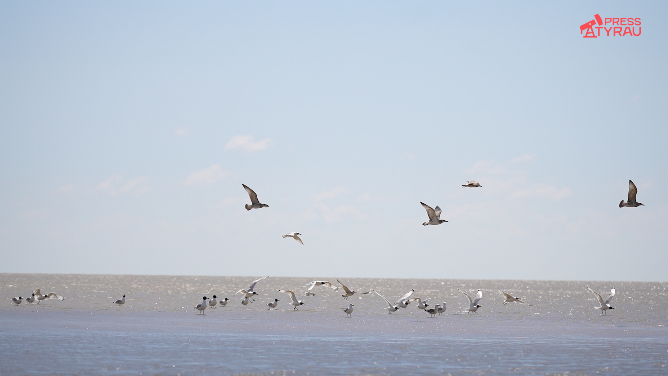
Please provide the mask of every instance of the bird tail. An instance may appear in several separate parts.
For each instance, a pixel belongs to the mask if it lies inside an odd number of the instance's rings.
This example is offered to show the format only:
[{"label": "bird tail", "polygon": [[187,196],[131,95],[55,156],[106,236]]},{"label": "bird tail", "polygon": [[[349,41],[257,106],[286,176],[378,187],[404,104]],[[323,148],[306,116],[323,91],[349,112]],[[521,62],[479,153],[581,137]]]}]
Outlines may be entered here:
[{"label": "bird tail", "polygon": [[284,238],[288,237],[288,235],[282,235],[282,238]]}]

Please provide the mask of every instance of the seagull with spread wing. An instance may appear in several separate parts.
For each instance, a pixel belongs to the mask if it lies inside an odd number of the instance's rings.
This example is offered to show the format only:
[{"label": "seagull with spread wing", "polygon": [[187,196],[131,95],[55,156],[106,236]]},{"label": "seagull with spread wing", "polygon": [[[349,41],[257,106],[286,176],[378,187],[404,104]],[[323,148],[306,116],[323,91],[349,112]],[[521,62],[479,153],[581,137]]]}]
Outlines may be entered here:
[{"label": "seagull with spread wing", "polygon": [[442,220],[441,221],[440,216],[442,212],[440,208],[437,205],[435,209],[434,209],[422,202],[420,202],[427,212],[429,219],[429,221],[423,223],[423,226],[432,225],[440,225],[441,223],[448,222],[447,220]]},{"label": "seagull with spread wing", "polygon": [[291,303],[293,306],[295,311],[299,309],[297,307],[304,304],[304,302],[300,300],[297,299],[296,296],[293,291],[287,290],[278,290],[278,292],[289,294],[289,295],[291,299]]},{"label": "seagull with spread wing", "polygon": [[603,315],[607,314],[607,310],[615,309],[609,304],[615,295],[616,291],[615,288],[612,288],[609,297],[605,300],[604,301],[600,293],[596,292],[593,290],[588,286],[587,285],[587,289],[593,293],[596,297],[597,298],[600,305],[599,307],[595,307],[595,309],[597,309],[601,310],[601,315]]},{"label": "seagull with spread wing", "polygon": [[268,205],[260,203],[258,199],[257,194],[250,188],[244,184],[242,184],[242,185],[248,194],[250,198],[251,202],[251,205],[245,204],[245,206],[246,210],[250,211],[252,209],[259,209],[265,207],[269,207]]},{"label": "seagull with spread wing", "polygon": [[255,287],[258,282],[264,279],[268,278],[268,276],[266,276],[252,282],[248,290],[242,289],[238,291],[233,295],[236,295],[240,293],[244,293],[244,299],[252,301],[254,301],[255,300],[251,298],[255,295],[259,295],[254,290]]},{"label": "seagull with spread wing", "polygon": [[477,309],[481,307],[478,303],[482,298],[482,290],[478,289],[476,294],[475,299],[472,299],[470,295],[462,290],[458,289],[461,292],[468,298],[470,304],[468,310],[467,308],[467,312],[472,312],[476,313]]},{"label": "seagull with spread wing", "polygon": [[[359,293],[358,292],[351,290],[337,279],[337,281],[341,286],[344,289],[345,293],[342,297],[347,300],[348,298],[349,297],[357,293]],[[368,294],[371,292],[363,292],[359,294]]]},{"label": "seagull with spread wing", "polygon": [[471,181],[467,181],[467,184],[461,186],[464,187],[472,187],[470,188],[477,187],[482,187],[479,183],[473,180],[469,180]]},{"label": "seagull with spread wing", "polygon": [[299,235],[303,235],[297,232],[292,232],[287,234],[282,235],[283,238],[290,237],[291,237],[296,241],[303,245],[303,242],[299,236]]},{"label": "seagull with spread wing", "polygon": [[394,303],[400,308],[407,308],[407,307],[410,303],[411,299],[409,299],[412,294],[413,294],[415,290],[411,289],[410,291],[403,296],[398,300]]},{"label": "seagull with spread wing", "polygon": [[385,308],[387,309],[389,314],[393,313],[391,312],[395,312],[400,308],[396,305],[394,305],[389,302],[385,297],[376,291],[375,290],[371,290],[386,301],[388,305],[389,306]]},{"label": "seagull with spread wing", "polygon": [[625,207],[634,207],[643,206],[645,205],[636,201],[637,189],[636,185],[630,180],[629,181],[628,201],[626,203],[623,199],[619,205],[620,208]]},{"label": "seagull with spread wing", "polygon": [[515,302],[524,303],[520,298],[516,297],[513,296],[503,291],[499,290],[504,296],[505,297],[505,301],[503,303],[504,305],[508,303]]},{"label": "seagull with spread wing", "polygon": [[310,292],[317,286],[325,286],[330,288],[334,290],[334,291],[338,290],[338,287],[327,281],[313,281],[307,285],[307,289],[305,293],[301,296],[315,296],[315,293]]}]

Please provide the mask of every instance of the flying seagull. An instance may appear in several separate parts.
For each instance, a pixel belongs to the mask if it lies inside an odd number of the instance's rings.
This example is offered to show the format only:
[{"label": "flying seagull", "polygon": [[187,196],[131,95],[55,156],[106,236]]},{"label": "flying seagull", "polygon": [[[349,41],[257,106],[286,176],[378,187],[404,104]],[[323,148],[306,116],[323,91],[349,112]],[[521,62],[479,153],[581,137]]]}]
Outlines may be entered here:
[{"label": "flying seagull", "polygon": [[394,303],[400,308],[407,308],[407,307],[411,300],[409,299],[412,294],[413,294],[415,290],[413,289],[410,290],[410,291],[403,296],[398,300]]},{"label": "flying seagull", "polygon": [[479,183],[473,180],[469,180],[468,182],[467,180],[467,184],[461,186],[464,187],[469,187],[473,188],[474,187],[482,187]]},{"label": "flying seagull", "polygon": [[247,192],[250,198],[252,204],[251,205],[245,204],[245,208],[249,211],[252,209],[259,209],[265,207],[269,207],[268,205],[260,203],[258,199],[257,194],[250,188],[244,184],[242,184],[242,185]]},{"label": "flying seagull", "polygon": [[482,290],[478,289],[477,292],[475,299],[472,299],[470,295],[465,292],[461,291],[463,290],[457,289],[461,292],[465,295],[466,295],[469,301],[470,305],[468,309],[467,310],[468,312],[472,312],[476,313],[477,309],[481,307],[478,303],[482,298]]},{"label": "flying seagull", "polygon": [[440,217],[442,211],[441,210],[437,205],[435,209],[434,209],[422,202],[420,202],[422,206],[426,209],[429,218],[429,222],[425,222],[424,221],[423,226],[432,225],[438,225],[445,222],[449,222],[446,220],[441,220]]},{"label": "flying seagull", "polygon": [[389,306],[385,308],[387,309],[389,314],[393,313],[391,312],[395,312],[400,308],[396,305],[394,305],[389,302],[386,298],[376,291],[375,290],[371,290],[386,301],[388,305]]},{"label": "flying seagull", "polygon": [[315,293],[310,292],[314,289],[315,286],[320,286],[324,285],[334,290],[338,290],[338,287],[327,281],[312,281],[308,286],[307,284],[307,289],[305,293],[301,296],[315,296]]},{"label": "flying seagull", "polygon": [[[345,293],[342,297],[347,300],[349,296],[351,296],[358,292],[354,291],[353,291],[343,284],[337,279],[337,281],[341,286],[344,289]],[[359,294],[368,294],[371,292],[363,292]]]},{"label": "flying seagull", "polygon": [[66,299],[64,297],[52,292],[47,294],[42,295],[41,293],[41,289],[39,288],[33,292],[35,295],[39,304],[39,301],[47,299],[57,299],[62,301]]},{"label": "flying seagull", "polygon": [[248,290],[242,289],[238,291],[234,294],[236,295],[240,293],[245,293],[244,297],[245,299],[249,299],[250,301],[254,301],[252,298],[253,295],[258,295],[256,294],[258,293],[254,292],[254,288],[257,283],[258,282],[268,277],[269,276],[265,276],[252,282]]},{"label": "flying seagull", "polygon": [[505,297],[505,301],[503,303],[504,305],[511,302],[516,302],[525,303],[517,297],[515,297],[503,291],[499,290],[504,296]]},{"label": "flying seagull", "polygon": [[593,293],[599,301],[600,305],[599,307],[595,307],[595,309],[600,309],[601,311],[601,315],[603,315],[607,314],[607,310],[611,309],[615,309],[609,304],[615,295],[616,292],[614,288],[612,288],[609,297],[604,301],[601,295],[593,290],[588,286],[587,285],[587,289]]},{"label": "flying seagull", "polygon": [[293,291],[287,290],[278,290],[278,292],[289,294],[289,295],[291,299],[291,303],[294,307],[294,310],[298,310],[298,308],[297,307],[304,304],[304,302],[300,300],[297,299]]},{"label": "flying seagull", "polygon": [[429,305],[428,302],[427,304],[428,299],[424,299],[424,300],[418,297],[416,298],[415,298],[410,299],[414,301],[417,300],[418,302],[417,308],[425,310]]},{"label": "flying seagull", "polygon": [[620,208],[625,207],[634,207],[643,206],[645,205],[636,201],[637,189],[634,183],[630,180],[629,181],[628,202],[626,202],[622,200],[619,205]]},{"label": "flying seagull", "polygon": [[115,301],[114,300],[114,304],[116,304],[120,306],[124,304],[125,304],[125,297],[127,296],[123,295],[122,298]]},{"label": "flying seagull", "polygon": [[287,234],[282,235],[283,238],[290,237],[294,238],[294,240],[295,240],[303,245],[303,243],[301,239],[298,235],[303,235],[297,232],[292,232]]}]

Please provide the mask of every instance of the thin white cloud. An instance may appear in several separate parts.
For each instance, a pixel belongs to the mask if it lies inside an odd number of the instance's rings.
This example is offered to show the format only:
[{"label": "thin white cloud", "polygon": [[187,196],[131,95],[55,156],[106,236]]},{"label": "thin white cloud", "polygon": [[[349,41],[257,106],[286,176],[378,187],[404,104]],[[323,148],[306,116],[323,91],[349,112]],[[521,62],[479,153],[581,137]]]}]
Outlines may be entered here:
[{"label": "thin white cloud", "polygon": [[416,155],[412,153],[407,152],[403,154],[403,158],[407,160],[414,160],[416,157]]},{"label": "thin white cloud", "polygon": [[321,192],[312,196],[312,200],[318,202],[318,201],[329,200],[333,199],[342,194],[348,193],[348,192],[347,188],[343,187],[337,187],[330,190]]},{"label": "thin white cloud", "polygon": [[570,188],[563,188],[559,189],[551,185],[542,184],[531,187],[517,190],[513,193],[512,198],[530,198],[532,197],[545,198],[553,200],[559,200],[571,197],[574,194]]},{"label": "thin white cloud", "polygon": [[500,174],[506,172],[505,166],[500,165],[493,161],[478,161],[466,172],[469,174]]},{"label": "thin white cloud", "polygon": [[189,186],[194,185],[211,184],[224,178],[228,175],[226,174],[218,164],[214,164],[209,167],[195,171],[189,175],[185,182],[185,184]]},{"label": "thin white cloud", "polygon": [[261,140],[255,141],[253,137],[249,135],[239,135],[231,138],[227,143],[224,150],[231,150],[238,149],[243,150],[247,152],[253,152],[260,151],[265,149],[269,146],[271,142],[271,138],[266,138]]},{"label": "thin white cloud", "polygon": [[364,219],[365,217],[357,208],[351,205],[342,205],[331,208],[329,206],[322,203],[318,203],[312,208],[315,210],[321,212],[322,215],[325,221],[330,223],[335,222],[341,221],[347,218],[351,217],[357,219]]},{"label": "thin white cloud", "polygon": [[188,136],[190,133],[190,129],[186,127],[183,127],[175,129],[174,133],[176,136],[183,137]]},{"label": "thin white cloud", "polygon": [[532,162],[534,159],[534,155],[528,154],[524,154],[522,155],[512,159],[511,162],[512,163],[525,162]]},{"label": "thin white cloud", "polygon": [[73,193],[74,189],[75,191],[75,186],[72,184],[66,184],[58,189],[58,192],[61,193],[69,193],[67,194]]},{"label": "thin white cloud", "polygon": [[130,193],[136,196],[142,195],[150,190],[149,183],[149,179],[146,177],[137,177],[126,181],[121,175],[113,175],[112,176],[98,185],[97,189],[113,196]]}]

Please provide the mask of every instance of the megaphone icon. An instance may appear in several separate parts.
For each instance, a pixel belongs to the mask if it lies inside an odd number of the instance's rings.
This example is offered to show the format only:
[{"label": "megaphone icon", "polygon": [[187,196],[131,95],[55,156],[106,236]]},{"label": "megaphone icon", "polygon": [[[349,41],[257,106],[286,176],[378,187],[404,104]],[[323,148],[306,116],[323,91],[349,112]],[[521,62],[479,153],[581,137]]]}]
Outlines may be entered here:
[{"label": "megaphone icon", "polygon": [[597,24],[600,26],[604,25],[602,19],[599,14],[595,14],[595,19],[588,22],[580,26],[581,33],[581,35],[584,30],[588,30],[587,31],[583,37],[586,38],[594,38],[598,37],[594,34],[593,30],[593,26]]}]

